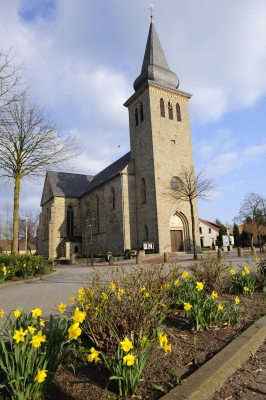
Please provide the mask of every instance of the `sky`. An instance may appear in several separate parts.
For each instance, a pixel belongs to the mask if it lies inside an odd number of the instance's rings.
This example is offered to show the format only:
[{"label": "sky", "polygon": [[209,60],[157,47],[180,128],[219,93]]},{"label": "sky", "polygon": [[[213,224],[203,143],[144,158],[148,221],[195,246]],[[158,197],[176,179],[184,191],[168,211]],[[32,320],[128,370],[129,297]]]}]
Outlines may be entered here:
[{"label": "sky", "polygon": [[[266,159],[266,23],[266,0],[236,0],[232,1],[216,0],[154,0],[154,23],[170,68],[178,75],[180,81],[179,90],[194,94],[190,101],[190,117],[195,168],[205,168],[205,174],[216,178],[216,190],[209,202],[198,201],[199,217],[213,222],[216,218],[229,225],[237,215],[242,201],[247,193],[252,191],[266,197],[265,173]],[[0,0],[0,41],[3,50],[13,47],[17,54],[16,64],[24,63],[24,81],[30,82],[32,96],[43,104],[48,113],[59,121],[61,128],[74,136],[83,149],[83,153],[76,161],[76,172],[94,175],[129,151],[128,111],[122,104],[134,93],[133,83],[140,73],[150,24],[150,2],[144,0],[13,0]],[[20,209],[39,210],[44,179],[40,179],[39,184],[22,181]],[[11,183],[7,186],[0,185],[0,212],[8,203],[13,204],[13,188]]]}]

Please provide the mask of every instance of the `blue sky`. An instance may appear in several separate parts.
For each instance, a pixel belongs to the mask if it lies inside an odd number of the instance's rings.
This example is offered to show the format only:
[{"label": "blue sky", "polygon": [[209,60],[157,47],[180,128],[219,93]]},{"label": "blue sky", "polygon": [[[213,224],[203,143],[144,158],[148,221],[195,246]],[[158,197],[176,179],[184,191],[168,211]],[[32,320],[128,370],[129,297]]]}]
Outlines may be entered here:
[{"label": "blue sky", "polygon": [[[180,89],[193,94],[190,104],[190,113],[195,165],[199,168],[204,167],[208,176],[216,176],[217,188],[210,202],[199,202],[199,217],[210,220],[219,219],[223,222],[232,222],[246,193],[250,191],[266,196],[265,177],[266,136],[265,131],[266,89],[266,1],[262,0],[226,2],[222,0],[158,0],[154,3],[154,20],[159,37],[170,67],[180,78]],[[84,149],[82,156],[76,161],[78,173],[95,174],[129,151],[129,133],[127,109],[122,105],[133,93],[133,82],[140,73],[150,22],[149,1],[139,0],[130,1],[122,0],[14,0],[10,1],[0,0],[0,39],[4,50],[15,45],[18,56],[17,63],[24,62],[24,79],[31,82],[32,95],[58,120],[62,127],[76,137]],[[44,180],[40,180],[39,185],[23,181],[21,193],[21,209],[38,209]],[[0,211],[6,202],[12,203],[12,185],[0,188]]]}]

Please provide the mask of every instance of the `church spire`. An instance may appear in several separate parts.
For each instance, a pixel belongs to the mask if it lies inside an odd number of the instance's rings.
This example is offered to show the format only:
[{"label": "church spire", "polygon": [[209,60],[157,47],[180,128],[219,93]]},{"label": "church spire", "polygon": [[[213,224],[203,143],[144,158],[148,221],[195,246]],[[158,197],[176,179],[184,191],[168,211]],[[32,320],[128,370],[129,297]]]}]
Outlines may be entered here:
[{"label": "church spire", "polygon": [[176,74],[170,70],[162,48],[158,35],[156,31],[154,23],[151,20],[150,27],[144,56],[141,73],[134,83],[134,88],[136,92],[148,79],[156,83],[161,84],[165,86],[177,89],[179,84],[178,78]]}]

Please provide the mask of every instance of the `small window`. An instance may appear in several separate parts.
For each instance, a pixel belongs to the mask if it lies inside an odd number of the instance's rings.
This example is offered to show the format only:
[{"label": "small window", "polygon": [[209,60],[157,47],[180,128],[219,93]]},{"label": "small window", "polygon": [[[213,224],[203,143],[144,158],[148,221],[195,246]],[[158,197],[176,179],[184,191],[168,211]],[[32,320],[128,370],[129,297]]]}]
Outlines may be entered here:
[{"label": "small window", "polygon": [[202,227],[199,227],[199,233],[202,234]]},{"label": "small window", "polygon": [[175,144],[176,143],[175,140],[172,139],[171,142],[171,144]]},{"label": "small window", "polygon": [[140,121],[142,122],[144,120],[143,105],[144,104],[140,103]]},{"label": "small window", "polygon": [[211,228],[209,228],[209,233],[211,233]]},{"label": "small window", "polygon": [[112,199],[112,209],[115,209],[115,192],[114,188],[111,189]]},{"label": "small window", "polygon": [[67,236],[73,236],[74,234],[74,210],[72,205],[69,205],[67,209]]},{"label": "small window", "polygon": [[179,103],[176,103],[176,107],[177,121],[181,122],[181,112]]},{"label": "small window", "polygon": [[168,109],[169,119],[173,120],[173,109],[172,104],[169,100],[168,105]]},{"label": "small window", "polygon": [[144,225],[143,230],[143,241],[147,241],[148,239],[148,229],[147,225]]},{"label": "small window", "polygon": [[161,98],[160,101],[160,109],[161,117],[165,117],[165,107],[163,98]]},{"label": "small window", "polygon": [[136,108],[135,111],[135,121],[137,127],[138,125],[138,108]]},{"label": "small window", "polygon": [[76,245],[74,249],[74,253],[78,253],[78,246]]},{"label": "small window", "polygon": [[145,180],[146,179],[142,178],[141,183],[141,204],[146,203],[146,185]]}]

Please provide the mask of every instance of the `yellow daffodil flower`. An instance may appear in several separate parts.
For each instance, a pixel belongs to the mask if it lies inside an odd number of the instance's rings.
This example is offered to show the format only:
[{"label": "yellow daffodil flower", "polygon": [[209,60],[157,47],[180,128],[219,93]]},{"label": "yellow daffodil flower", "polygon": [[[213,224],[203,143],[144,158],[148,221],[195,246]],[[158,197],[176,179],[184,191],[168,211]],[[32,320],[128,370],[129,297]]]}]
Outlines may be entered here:
[{"label": "yellow daffodil flower", "polygon": [[3,309],[0,309],[0,315],[3,319],[5,313]]},{"label": "yellow daffodil flower", "polygon": [[203,290],[204,286],[205,285],[201,282],[196,282],[196,287],[198,291],[199,291]]},{"label": "yellow daffodil flower", "polygon": [[257,258],[256,256],[255,261],[258,262],[259,260],[258,256]]},{"label": "yellow daffodil flower", "polygon": [[110,289],[111,291],[115,291],[116,289],[116,284],[113,282],[111,282],[110,285]]},{"label": "yellow daffodil flower", "polygon": [[5,277],[6,273],[7,275],[7,269],[4,265],[2,269]]},{"label": "yellow daffodil flower", "polygon": [[134,361],[134,356],[131,354],[127,354],[127,355],[123,357],[123,364],[126,364],[127,366],[131,366],[133,365],[135,360]]},{"label": "yellow daffodil flower", "polygon": [[217,304],[219,305],[217,307],[218,311],[222,311],[224,308],[225,307],[221,304]]},{"label": "yellow daffodil flower", "polygon": [[69,298],[71,299],[69,299],[72,304],[74,304],[75,300],[75,297],[73,296],[71,297]]},{"label": "yellow daffodil flower", "polygon": [[245,293],[249,291],[249,288],[248,287],[244,287],[243,289]]},{"label": "yellow daffodil flower", "polygon": [[131,348],[132,349],[133,349],[133,345],[131,341],[126,337],[124,340],[125,341],[120,342],[121,349],[125,352],[129,352]]},{"label": "yellow daffodil flower", "polygon": [[171,344],[165,344],[163,347],[163,349],[165,353],[170,352],[172,352],[172,348]]},{"label": "yellow daffodil flower", "polygon": [[230,269],[230,271],[229,271],[231,275],[234,275],[236,273],[234,269]]},{"label": "yellow daffodil flower", "polygon": [[142,348],[146,347],[146,346],[148,342],[148,338],[146,337],[142,337],[141,340],[141,346]]},{"label": "yellow daffodil flower", "polygon": [[146,290],[146,287],[144,286],[143,285],[140,289],[141,292]]},{"label": "yellow daffodil flower", "polygon": [[189,303],[184,302],[184,307],[185,311],[189,312],[188,311],[192,308],[192,305]]},{"label": "yellow daffodil flower", "polygon": [[235,299],[235,303],[238,304],[240,303],[240,300],[238,296],[236,296]]},{"label": "yellow daffodil flower", "polygon": [[163,347],[166,345],[167,345],[168,341],[167,335],[163,332],[158,332],[158,338],[160,346]]},{"label": "yellow daffodil flower", "polygon": [[73,317],[74,324],[75,323],[82,323],[84,320],[86,316],[86,313],[82,311],[80,311],[78,307],[76,307]]},{"label": "yellow daffodil flower", "polygon": [[15,318],[19,318],[21,314],[21,313],[17,308],[13,313],[15,317]]},{"label": "yellow daffodil flower", "polygon": [[108,299],[108,295],[104,292],[102,292],[102,296],[104,300],[107,300]]},{"label": "yellow daffodil flower", "polygon": [[250,274],[250,270],[245,266],[244,265],[243,270],[244,270],[246,274]]},{"label": "yellow daffodil flower", "polygon": [[23,328],[20,328],[20,330],[15,330],[15,332],[13,338],[15,341],[16,339],[16,343],[23,342],[24,342],[24,337],[27,333],[28,332],[27,330],[23,331]]},{"label": "yellow daffodil flower", "polygon": [[31,341],[29,342],[34,346],[32,347],[38,348],[42,345],[40,344],[46,342],[46,335],[42,335],[42,331],[41,330],[34,336],[33,336]]},{"label": "yellow daffodil flower", "polygon": [[188,279],[190,276],[188,272],[186,271],[185,270],[182,274],[182,277],[186,279]]},{"label": "yellow daffodil flower", "polygon": [[72,339],[76,340],[81,334],[81,328],[79,327],[79,323],[76,323],[72,324],[68,330],[69,335],[68,338],[68,339]]},{"label": "yellow daffodil flower", "polygon": [[58,309],[60,313],[64,313],[66,310],[67,305],[63,303],[61,303],[58,305]]},{"label": "yellow daffodil flower", "polygon": [[244,276],[246,275],[246,272],[243,270],[242,269],[241,275]]},{"label": "yellow daffodil flower", "polygon": [[125,290],[121,288],[118,289],[118,294],[121,295],[123,295],[125,292]]},{"label": "yellow daffodil flower", "polygon": [[179,285],[179,280],[178,279],[174,281],[174,285],[177,286]]},{"label": "yellow daffodil flower", "polygon": [[147,298],[151,295],[147,292],[145,292],[144,295],[145,298]]},{"label": "yellow daffodil flower", "polygon": [[77,298],[80,303],[83,303],[85,301],[86,297],[86,292],[84,288],[82,286],[78,291],[78,293]]},{"label": "yellow daffodil flower", "polygon": [[49,371],[47,370],[41,370],[39,368],[36,376],[34,380],[36,381],[36,379],[38,383],[42,383],[45,379],[47,376],[47,374],[45,374]]},{"label": "yellow daffodil flower", "polygon": [[39,317],[40,315],[41,317],[42,311],[41,309],[36,307],[36,308],[31,311],[32,312],[32,316],[35,318]]},{"label": "yellow daffodil flower", "polygon": [[214,299],[218,297],[218,293],[214,291],[213,291],[211,295],[211,298]]},{"label": "yellow daffodil flower", "polygon": [[39,320],[39,324],[42,328],[43,327],[45,326],[45,322],[41,317]]},{"label": "yellow daffodil flower", "polygon": [[27,328],[30,334],[33,334],[35,332],[36,328],[32,326],[28,326]]},{"label": "yellow daffodil flower", "polygon": [[99,356],[100,352],[98,351],[93,347],[90,349],[90,353],[87,357],[87,360],[90,362],[94,361],[96,362],[100,360]]}]

